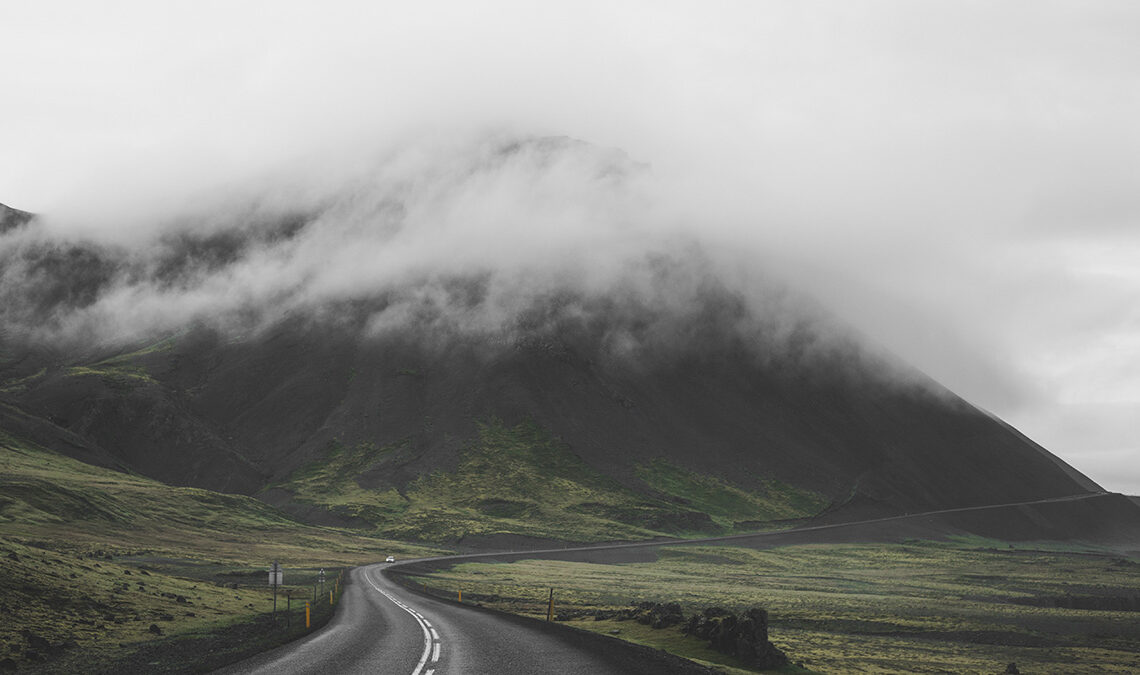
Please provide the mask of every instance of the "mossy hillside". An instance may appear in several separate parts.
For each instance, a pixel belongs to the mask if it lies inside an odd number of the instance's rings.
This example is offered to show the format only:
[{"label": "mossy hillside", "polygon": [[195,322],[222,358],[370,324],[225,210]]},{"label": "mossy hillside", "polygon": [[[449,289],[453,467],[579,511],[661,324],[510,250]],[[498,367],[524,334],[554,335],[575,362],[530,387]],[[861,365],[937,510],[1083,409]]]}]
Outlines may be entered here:
[{"label": "mossy hillside", "polygon": [[0,625],[0,652],[27,666],[44,659],[48,668],[59,667],[54,658],[92,650],[101,652],[118,645],[125,647],[155,639],[160,635],[196,631],[221,626],[270,609],[271,599],[262,587],[243,584],[236,588],[156,571],[145,566],[122,561],[101,550],[74,546],[65,551],[46,548],[47,542],[5,539],[0,545],[6,571],[0,578],[0,609],[7,617]]},{"label": "mossy hillside", "polygon": [[[145,365],[146,356],[167,352],[173,349],[175,338],[171,337],[144,346],[138,349],[96,361],[76,363],[65,368],[62,372],[69,377],[98,377],[112,385],[131,388],[149,384],[157,384]],[[15,391],[28,385],[43,377],[48,372],[45,368],[32,375],[16,380],[0,383],[0,391],[10,390]]]},{"label": "mossy hillside", "polygon": [[406,512],[410,502],[394,488],[370,489],[361,487],[355,479],[367,469],[398,456],[406,451],[406,444],[384,447],[368,443],[351,446],[333,443],[320,461],[313,462],[292,473],[287,480],[269,487],[289,490],[297,502],[321,506],[341,516],[359,518],[374,524],[386,523]]},{"label": "mossy hillside", "polygon": [[124,365],[96,365],[94,366],[74,366],[66,369],[66,374],[71,377],[93,376],[102,378],[110,384],[119,385],[139,386],[145,384],[155,384],[155,381],[143,367]]},{"label": "mossy hillside", "polygon": [[822,508],[822,499],[774,482],[766,494],[752,494],[712,477],[690,473],[661,461],[640,471],[648,486],[641,494],[590,468],[568,447],[531,421],[509,426],[495,419],[477,424],[477,436],[461,454],[454,471],[438,470],[412,481],[400,492],[393,488],[371,489],[361,487],[356,477],[366,471],[378,472],[407,458],[412,448],[406,443],[385,447],[363,444],[350,448],[333,445],[326,457],[303,468],[275,487],[289,490],[298,501],[367,520],[387,537],[449,542],[473,535],[513,534],[573,541],[640,539],[662,536],[703,536],[731,531],[735,524],[809,515]]},{"label": "mossy hillside", "polygon": [[217,493],[195,488],[174,488],[149,479],[85,464],[0,432],[0,522],[12,531],[42,532],[45,526],[56,525],[70,527],[85,525],[89,531],[96,532],[103,526],[140,530],[168,527],[229,531],[297,527],[296,523],[271,507],[250,498]]},{"label": "mossy hillside", "polygon": [[280,559],[310,561],[315,553],[334,556],[328,563],[370,560],[394,550],[404,555],[431,550],[332,529],[303,525],[257,499],[194,488],[172,487],[147,478],[82,463],[0,431],[0,534],[102,548],[114,543],[122,547],[140,548],[177,557],[187,553],[237,561]]},{"label": "mossy hillside", "polygon": [[43,367],[36,372],[23,377],[0,381],[0,393],[14,393],[23,391],[31,384],[42,378],[47,372],[47,368]]},{"label": "mossy hillside", "polygon": [[717,477],[697,474],[678,467],[660,458],[648,464],[638,467],[638,476],[647,484],[659,492],[684,500],[691,508],[707,514],[727,529],[733,530],[759,522],[797,519],[816,515],[829,504],[822,495],[773,479],[765,480],[763,492],[751,492],[732,485]]},{"label": "mossy hillside", "polygon": [[[763,550],[704,546],[665,547],[655,563],[601,564],[530,560],[506,564],[464,563],[419,580],[443,595],[463,591],[464,599],[534,616],[545,616],[549,588],[555,588],[555,611],[571,618],[598,609],[620,609],[640,601],[679,602],[687,614],[715,605],[738,611],[755,605],[771,611],[771,640],[794,661],[821,672],[1001,672],[1009,661],[1017,662],[1024,672],[1140,672],[1140,612],[1070,609],[1052,606],[1049,599],[1077,595],[1102,597],[1135,596],[1140,585],[1140,561],[1094,550],[1064,551],[1017,547],[976,547],[973,542],[912,542],[902,544],[810,545]],[[641,628],[628,622],[596,621],[586,616],[568,621],[588,630],[621,631],[618,637],[649,643]],[[662,631],[647,635],[661,644],[683,646],[683,636]],[[692,658],[716,659],[680,650],[676,653]]]},{"label": "mossy hillside", "polygon": [[144,346],[136,350],[120,354],[92,363],[72,365],[64,371],[70,377],[94,376],[102,378],[110,384],[122,387],[131,387],[158,383],[153,378],[142,361],[149,355],[171,351],[176,338],[171,337]]},{"label": "mossy hillside", "polygon": [[[539,537],[578,540],[646,538],[661,532],[649,526],[654,517],[678,514],[679,510],[635,494],[585,464],[571,451],[532,422],[509,427],[495,420],[478,426],[478,439],[462,454],[454,472],[436,471],[408,484],[406,494],[412,506],[400,522],[385,530],[395,536],[426,536],[430,539],[457,539],[470,534],[484,535],[505,532]],[[600,510],[592,513],[584,509],[593,506]]]},{"label": "mossy hillside", "polygon": [[175,488],[147,479],[81,463],[0,431],[0,558],[7,572],[0,576],[0,610],[8,618],[0,624],[0,659],[11,658],[22,666],[32,663],[29,654],[48,655],[42,667],[49,672],[79,672],[60,664],[121,657],[118,645],[136,646],[161,637],[149,628],[153,623],[163,636],[204,635],[261,616],[273,607],[264,570],[274,559],[286,566],[286,581],[298,595],[308,596],[318,568],[334,569],[379,560],[389,553],[404,557],[439,554],[438,550],[301,524],[256,499],[191,488]]}]

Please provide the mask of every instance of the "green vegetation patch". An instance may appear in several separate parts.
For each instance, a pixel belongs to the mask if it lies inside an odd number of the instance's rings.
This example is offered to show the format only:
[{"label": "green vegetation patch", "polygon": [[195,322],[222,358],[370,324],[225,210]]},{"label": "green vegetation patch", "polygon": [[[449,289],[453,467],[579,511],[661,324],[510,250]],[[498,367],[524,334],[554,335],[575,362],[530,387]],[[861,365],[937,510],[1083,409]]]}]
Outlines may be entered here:
[{"label": "green vegetation patch", "polygon": [[461,454],[453,470],[440,469],[415,479],[399,490],[392,487],[362,487],[361,475],[377,476],[414,458],[410,441],[384,447],[364,443],[353,447],[332,443],[327,454],[272,487],[288,490],[296,501],[369,522],[384,536],[407,540],[454,542],[470,536],[518,535],[577,542],[641,539],[662,536],[708,536],[732,531],[746,521],[755,528],[757,522],[811,515],[823,507],[822,498],[773,481],[765,494],[750,493],[711,478],[686,472],[660,461],[642,470],[642,478],[658,492],[657,496],[638,493],[591,468],[566,445],[531,421],[509,426],[496,419],[477,424],[477,435]]},{"label": "green vegetation patch", "polygon": [[759,523],[808,517],[819,514],[829,502],[819,494],[772,479],[765,481],[762,493],[746,491],[715,477],[693,473],[659,458],[650,463],[638,467],[637,474],[648,485],[662,493],[682,499],[693,509],[707,514],[727,529],[753,529]]},{"label": "green vegetation patch", "polygon": [[453,542],[469,535],[513,534],[576,541],[646,538],[668,532],[674,534],[716,527],[711,521],[694,519],[694,514],[671,504],[639,495],[591,468],[566,446],[531,421],[510,427],[497,420],[478,424],[478,438],[462,453],[454,471],[436,471],[415,480],[404,489],[410,507],[400,520],[384,527],[386,536]]},{"label": "green vegetation patch", "polygon": [[122,389],[127,389],[156,383],[144,365],[140,365],[138,361],[152,354],[170,351],[174,347],[175,337],[170,337],[145,346],[137,350],[121,354],[89,364],[71,366],[64,371],[67,376],[74,377],[94,376],[99,377],[112,386]]},{"label": "green vegetation patch", "polygon": [[43,377],[48,370],[45,366],[35,373],[24,377],[5,381],[0,384],[0,393],[15,393],[25,390],[31,384]]},{"label": "green vegetation patch", "polygon": [[74,366],[66,369],[65,374],[72,377],[94,376],[101,377],[110,384],[119,386],[132,387],[155,383],[155,381],[144,368],[138,366],[120,365],[95,365],[93,366]]},{"label": "green vegetation patch", "polygon": [[374,444],[362,444],[350,447],[334,442],[321,460],[312,462],[293,473],[287,480],[269,487],[285,489],[291,492],[295,501],[318,506],[342,516],[362,519],[373,524],[386,523],[404,514],[409,508],[409,501],[394,488],[372,489],[362,487],[357,481],[358,476],[373,467],[406,452],[406,444],[380,448]]},{"label": "green vegetation patch", "polygon": [[913,541],[901,544],[808,545],[761,550],[714,546],[672,546],[660,548],[656,562],[601,564],[529,559],[512,563],[463,563],[418,579],[440,594],[454,597],[462,589],[464,600],[543,618],[550,589],[554,588],[555,612],[574,625],[662,648],[687,657],[739,667],[695,652],[676,628],[652,631],[631,622],[618,622],[604,614],[640,602],[679,602],[687,616],[712,605],[735,611],[758,605],[770,611],[770,639],[794,661],[819,672],[1001,672],[1009,662],[1017,662],[1022,672],[1140,672],[1140,611],[1120,611],[1118,602],[1105,602],[1106,609],[1074,609],[1050,601],[1057,598],[1135,598],[1140,588],[1140,561],[1097,550],[1071,551],[1002,546],[977,546],[972,542]]},{"label": "green vegetation patch", "polygon": [[338,551],[336,562],[373,560],[390,552],[405,555],[435,551],[332,529],[302,525],[266,503],[244,496],[218,493],[198,488],[174,487],[143,477],[85,464],[0,431],[0,534],[102,547],[109,541],[128,547],[137,546],[178,556],[185,552],[239,560],[258,559],[307,560],[314,551]]}]

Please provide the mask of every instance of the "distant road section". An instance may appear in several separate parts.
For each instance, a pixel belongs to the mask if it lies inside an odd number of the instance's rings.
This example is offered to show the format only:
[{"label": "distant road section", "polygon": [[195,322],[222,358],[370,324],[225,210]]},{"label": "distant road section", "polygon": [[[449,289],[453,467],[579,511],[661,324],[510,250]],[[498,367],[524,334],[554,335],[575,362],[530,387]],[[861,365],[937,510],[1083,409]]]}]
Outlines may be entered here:
[{"label": "distant road section", "polygon": [[620,641],[460,605],[407,591],[380,573],[383,563],[353,569],[334,620],[317,634],[254,657],[217,672],[226,675],[309,675],[313,673],[409,675],[449,675],[493,673],[502,675],[544,673],[599,675],[682,673],[709,673],[695,664]]}]

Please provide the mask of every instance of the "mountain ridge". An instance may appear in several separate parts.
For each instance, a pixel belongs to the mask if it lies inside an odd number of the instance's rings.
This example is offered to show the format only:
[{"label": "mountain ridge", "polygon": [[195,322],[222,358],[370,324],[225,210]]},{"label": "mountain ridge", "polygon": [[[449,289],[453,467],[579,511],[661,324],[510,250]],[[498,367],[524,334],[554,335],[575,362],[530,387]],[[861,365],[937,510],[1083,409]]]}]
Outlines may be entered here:
[{"label": "mountain ridge", "polygon": [[[480,145],[471,154],[403,174],[387,169],[321,203],[247,207],[129,244],[62,239],[35,232],[0,252],[0,424],[73,457],[180,485],[253,495],[315,520],[391,529],[393,514],[427,511],[486,530],[523,527],[508,511],[546,510],[517,484],[497,507],[484,495],[462,495],[453,475],[481,451],[494,455],[522,441],[500,433],[501,446],[487,446],[486,428],[536,429],[559,453],[508,455],[525,464],[564,453],[591,473],[565,476],[567,489],[603,490],[606,499],[567,501],[564,507],[624,532],[645,523],[688,523],[698,530],[715,521],[693,503],[735,503],[743,510],[722,512],[715,526],[732,529],[782,512],[759,507],[773,494],[815,495],[793,517],[833,514],[850,518],[1024,501],[1104,490],[1011,427],[855,335],[808,299],[756,269],[744,275],[693,240],[657,236],[630,248],[629,214],[643,204],[627,194],[647,170],[623,155],[563,138]],[[325,480],[326,496],[290,490],[290,482],[317,464],[332,466],[360,448],[395,449]],[[543,219],[571,228],[570,253],[552,258]],[[528,225],[496,244],[475,227],[499,218]],[[470,258],[443,247],[410,264],[397,256],[454,239],[476,249]],[[426,480],[456,491],[436,505],[412,493]],[[471,481],[497,481],[494,467],[483,461]],[[643,527],[640,536],[669,533]]]},{"label": "mountain ridge", "polygon": [[[363,491],[402,493],[429,474],[455,472],[487,421],[535,425],[595,472],[642,499],[670,499],[647,483],[638,469],[662,460],[700,481],[703,476],[749,494],[763,494],[774,481],[819,495],[832,511],[865,516],[1032,500],[1100,490],[1097,485],[1005,424],[947,393],[873,373],[874,358],[833,346],[800,358],[774,352],[758,356],[744,333],[726,329],[732,318],[707,316],[709,306],[731,314],[740,307],[728,300],[701,308],[707,315],[657,318],[657,327],[673,323],[698,328],[614,352],[612,335],[632,313],[621,307],[583,322],[578,310],[502,336],[419,336],[415,330],[363,336],[298,319],[244,340],[201,327],[139,350],[81,363],[48,364],[36,375],[0,383],[0,399],[30,420],[43,420],[39,434],[83,438],[84,453],[173,484],[261,495],[273,504],[320,522],[336,522],[335,509],[295,501],[282,482],[305,466],[329,461],[334,447],[405,447],[398,462],[387,457],[362,465],[346,479]],[[340,518],[359,527],[384,524]],[[489,480],[493,474],[468,476],[471,481]],[[666,500],[654,508],[672,513]]]}]

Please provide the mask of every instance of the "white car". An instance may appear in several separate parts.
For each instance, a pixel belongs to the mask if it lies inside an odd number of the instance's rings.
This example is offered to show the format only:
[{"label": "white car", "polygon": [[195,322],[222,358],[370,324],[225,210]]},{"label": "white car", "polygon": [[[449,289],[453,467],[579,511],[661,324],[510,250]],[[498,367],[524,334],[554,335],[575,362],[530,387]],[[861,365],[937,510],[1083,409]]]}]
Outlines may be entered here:
[{"label": "white car", "polygon": [[392,555],[388,555],[385,560],[385,562],[390,563],[395,562],[395,557]]}]

